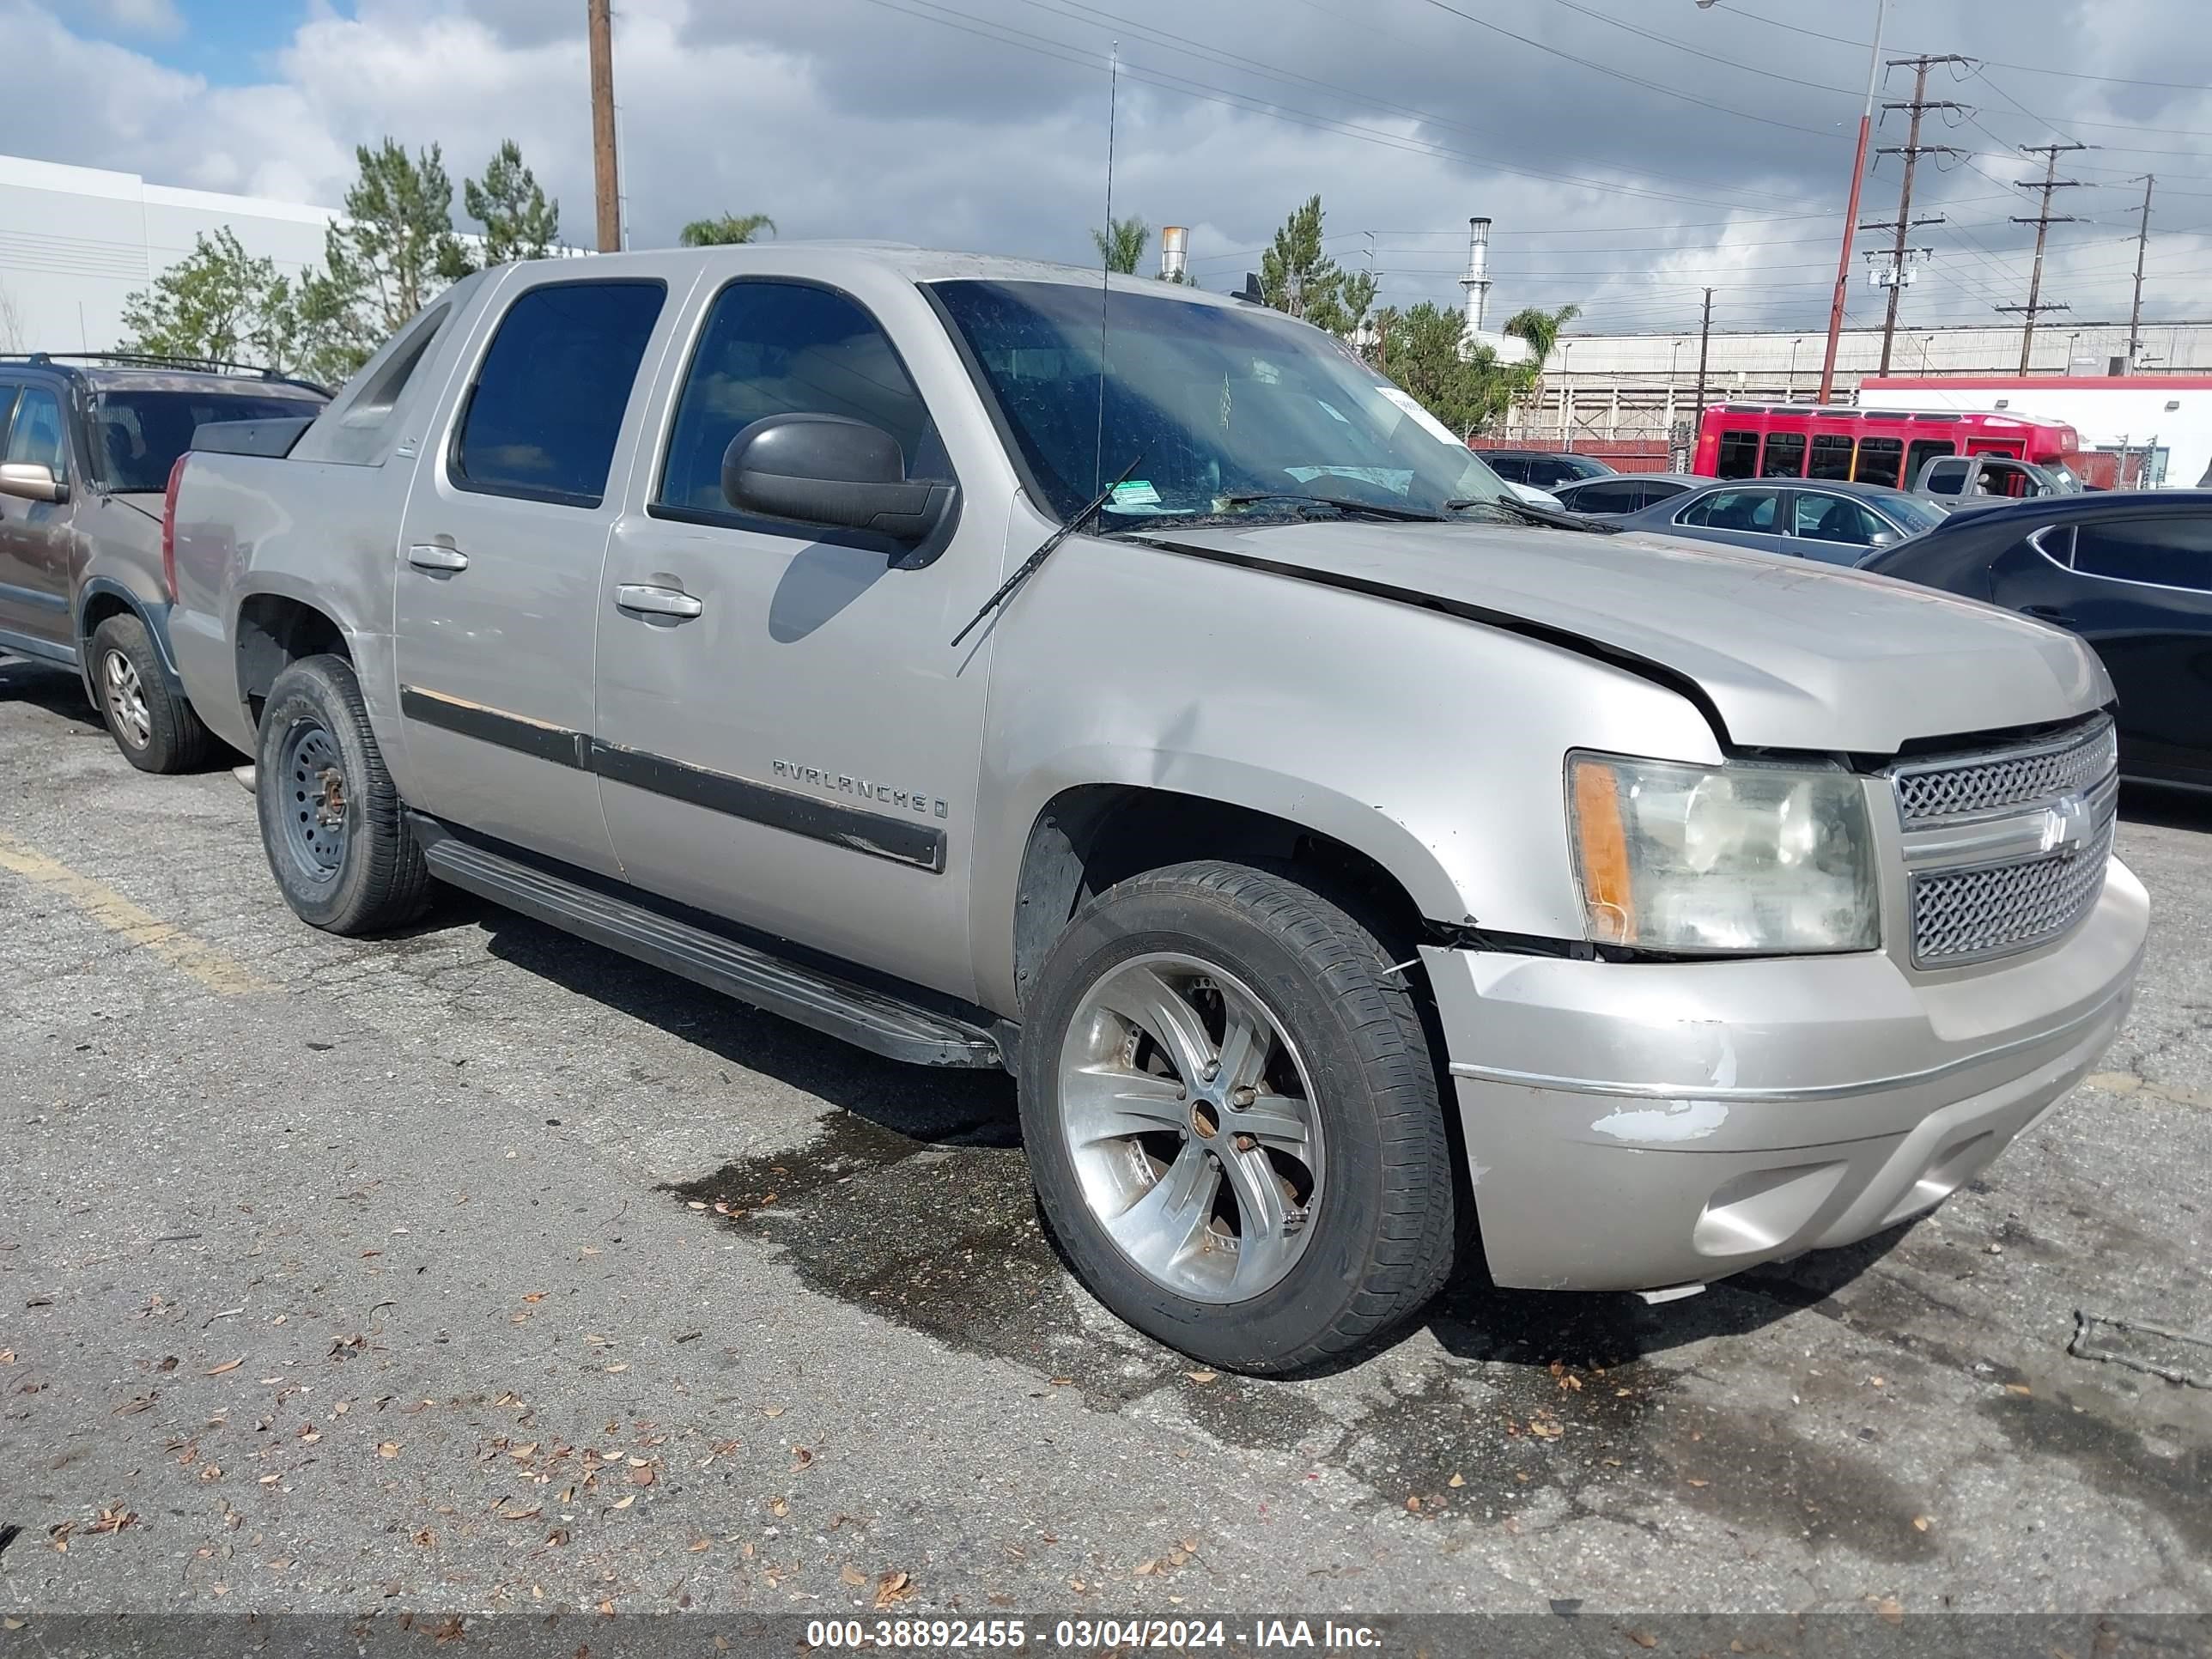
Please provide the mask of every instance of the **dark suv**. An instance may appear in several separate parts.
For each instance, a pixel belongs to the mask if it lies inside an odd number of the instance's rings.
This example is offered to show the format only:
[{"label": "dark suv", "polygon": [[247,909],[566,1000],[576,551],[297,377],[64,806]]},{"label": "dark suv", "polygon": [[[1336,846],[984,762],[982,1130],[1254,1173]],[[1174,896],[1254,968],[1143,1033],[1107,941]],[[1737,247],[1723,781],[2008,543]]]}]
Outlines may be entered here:
[{"label": "dark suv", "polygon": [[1603,461],[1589,456],[1564,452],[1516,450],[1478,451],[1480,458],[1501,479],[1551,491],[1563,485],[1610,475],[1616,470]]},{"label": "dark suv", "polygon": [[196,360],[38,353],[0,359],[0,651],[76,667],[125,757],[143,770],[175,773],[203,763],[214,741],[191,708],[176,675],[166,629],[171,595],[162,569],[161,501],[172,468],[202,422],[312,416],[328,398],[320,388],[264,371]]}]

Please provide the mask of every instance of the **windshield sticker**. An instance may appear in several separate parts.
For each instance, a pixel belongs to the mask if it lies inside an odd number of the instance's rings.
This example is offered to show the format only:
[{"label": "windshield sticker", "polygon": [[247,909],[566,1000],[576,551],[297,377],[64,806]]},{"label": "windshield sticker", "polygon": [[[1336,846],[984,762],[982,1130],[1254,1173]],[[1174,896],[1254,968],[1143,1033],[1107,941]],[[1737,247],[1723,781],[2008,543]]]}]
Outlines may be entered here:
[{"label": "windshield sticker", "polygon": [[1155,487],[1146,480],[1129,480],[1114,486],[1112,505],[1117,509],[1158,506],[1161,499]]},{"label": "windshield sticker", "polygon": [[1377,386],[1375,389],[1385,398],[1397,407],[1432,435],[1455,447],[1464,447],[1460,439],[1410,395],[1395,386]]},{"label": "windshield sticker", "polygon": [[1328,416],[1340,423],[1347,425],[1351,424],[1349,419],[1332,404],[1325,400],[1316,399],[1317,406]]},{"label": "windshield sticker", "polygon": [[1414,474],[1412,470],[1343,465],[1316,465],[1285,468],[1287,473],[1300,483],[1310,483],[1315,477],[1329,477],[1365,483],[1399,495],[1408,494]]}]

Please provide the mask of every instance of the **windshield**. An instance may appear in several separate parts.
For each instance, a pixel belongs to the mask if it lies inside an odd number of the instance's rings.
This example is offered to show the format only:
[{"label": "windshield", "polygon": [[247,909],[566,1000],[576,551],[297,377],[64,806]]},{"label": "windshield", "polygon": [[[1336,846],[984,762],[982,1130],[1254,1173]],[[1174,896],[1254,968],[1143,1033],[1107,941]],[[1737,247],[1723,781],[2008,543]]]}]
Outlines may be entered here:
[{"label": "windshield", "polygon": [[223,392],[112,390],[101,392],[95,404],[93,423],[95,465],[108,489],[118,492],[161,493],[175,460],[189,447],[196,428],[204,422],[311,416],[321,404],[304,398],[283,398]]},{"label": "windshield", "polygon": [[[1067,519],[1137,463],[1099,514],[1106,529],[1127,529],[1170,518],[1298,515],[1295,496],[1328,497],[1413,516],[1449,517],[1459,506],[1510,499],[1497,476],[1412,398],[1323,332],[1257,306],[1227,307],[1112,291],[1103,307],[1099,289],[1066,283],[949,281],[933,289],[963,337],[1050,507]],[[1101,395],[1102,332],[1108,369]]]}]

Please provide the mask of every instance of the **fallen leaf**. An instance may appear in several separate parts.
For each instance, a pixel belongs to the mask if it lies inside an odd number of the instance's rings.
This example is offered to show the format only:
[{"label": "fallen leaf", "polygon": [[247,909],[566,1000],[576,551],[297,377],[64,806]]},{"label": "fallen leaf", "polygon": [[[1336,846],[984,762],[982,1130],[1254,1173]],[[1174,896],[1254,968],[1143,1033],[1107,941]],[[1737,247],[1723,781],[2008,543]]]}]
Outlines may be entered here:
[{"label": "fallen leaf", "polygon": [[814,1461],[815,1454],[805,1447],[793,1446],[793,1461],[791,1466],[791,1472],[800,1472],[808,1468]]},{"label": "fallen leaf", "polygon": [[1449,1479],[1447,1484],[1450,1487],[1455,1489],[1462,1487],[1466,1484],[1463,1474],[1455,1473]]},{"label": "fallen leaf", "polygon": [[2005,1388],[2007,1393],[2020,1396],[2028,1396],[2032,1395],[2032,1389],[2029,1385],[2023,1383],[2006,1383]]},{"label": "fallen leaf", "polygon": [[1134,1576],[1145,1577],[1154,1576],[1159,1571],[1161,1564],[1157,1559],[1149,1559],[1137,1565],[1133,1571]]},{"label": "fallen leaf", "polygon": [[1194,1382],[1201,1384],[1209,1383],[1218,1379],[1218,1372],[1209,1369],[1186,1372],[1187,1376]]},{"label": "fallen leaf", "polygon": [[155,1401],[150,1396],[141,1396],[112,1410],[111,1415],[125,1415],[136,1414],[149,1409]]},{"label": "fallen leaf", "polygon": [[379,1444],[376,1449],[379,1456],[385,1459],[394,1459],[399,1455],[400,1448],[399,1443],[387,1441]]},{"label": "fallen leaf", "polygon": [[1875,1603],[1874,1610],[1885,1622],[1893,1626],[1901,1625],[1904,1611],[1900,1603],[1894,1597],[1885,1597]]},{"label": "fallen leaf", "polygon": [[702,1553],[711,1548],[713,1540],[709,1538],[702,1537],[696,1540],[688,1547],[688,1553]]},{"label": "fallen leaf", "polygon": [[908,1574],[902,1570],[884,1573],[878,1580],[873,1601],[875,1608],[882,1609],[909,1598],[915,1593]]},{"label": "fallen leaf", "polygon": [[1048,1379],[1048,1387],[1066,1387],[1073,1385],[1075,1379],[1071,1376],[1055,1376]]},{"label": "fallen leaf", "polygon": [[630,1468],[627,1478],[629,1484],[641,1488],[652,1486],[655,1479],[654,1470],[649,1467]]},{"label": "fallen leaf", "polygon": [[540,1291],[525,1294],[521,1299],[525,1304],[537,1304],[545,1299],[546,1292]]},{"label": "fallen leaf", "polygon": [[231,1361],[220,1364],[205,1371],[204,1375],[212,1376],[224,1374],[238,1369],[243,1363],[243,1356]]},{"label": "fallen leaf", "polygon": [[632,1492],[610,1505],[614,1510],[625,1510],[635,1502],[637,1494]]},{"label": "fallen leaf", "polygon": [[1406,1500],[1405,1508],[1410,1512],[1419,1512],[1422,1507],[1422,1502],[1418,1495],[1411,1496]]},{"label": "fallen leaf", "polygon": [[788,1515],[788,1505],[785,1499],[780,1497],[771,1501],[769,1512],[780,1518]]},{"label": "fallen leaf", "polygon": [[1657,1637],[1640,1629],[1632,1629],[1624,1632],[1628,1639],[1640,1647],[1648,1650],[1657,1646]]},{"label": "fallen leaf", "polygon": [[866,1577],[848,1563],[841,1569],[840,1576],[841,1581],[848,1587],[858,1588],[868,1583]]},{"label": "fallen leaf", "polygon": [[1687,1480],[1686,1484],[1694,1488],[1703,1488],[1708,1486],[1711,1483],[1706,1480],[1695,1478],[1692,1478]]},{"label": "fallen leaf", "polygon": [[1913,1518],[1911,1524],[1917,1531],[1926,1532],[1931,1524],[1928,1516],[1917,1516]]},{"label": "fallen leaf", "polygon": [[[9,1349],[0,1349],[0,1364],[12,1365],[18,1362],[15,1351]],[[173,1369],[173,1362],[170,1362],[164,1369]]]},{"label": "fallen leaf", "polygon": [[499,1519],[507,1521],[523,1521],[535,1518],[542,1513],[542,1504],[534,1504],[526,1510],[515,1510],[502,1509],[498,1511]]},{"label": "fallen leaf", "polygon": [[628,1363],[624,1362],[610,1364],[604,1368],[607,1373],[617,1373],[623,1372],[629,1369]]},{"label": "fallen leaf", "polygon": [[784,1413],[786,1407],[781,1405],[768,1405],[761,1408],[764,1416],[772,1419],[779,1417]]},{"label": "fallen leaf", "polygon": [[435,1535],[433,1530],[426,1528],[418,1531],[412,1535],[412,1541],[416,1547],[429,1547],[434,1544]]},{"label": "fallen leaf", "polygon": [[135,1513],[118,1506],[114,1508],[102,1507],[98,1518],[89,1529],[94,1534],[114,1534],[134,1523],[137,1518]]}]

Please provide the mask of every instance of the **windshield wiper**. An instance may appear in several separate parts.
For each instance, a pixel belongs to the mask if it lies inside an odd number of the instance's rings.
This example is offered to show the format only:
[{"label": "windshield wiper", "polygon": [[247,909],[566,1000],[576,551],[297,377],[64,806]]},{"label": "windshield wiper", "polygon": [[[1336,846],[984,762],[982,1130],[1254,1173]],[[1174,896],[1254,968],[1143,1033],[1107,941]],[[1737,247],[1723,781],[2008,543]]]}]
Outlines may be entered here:
[{"label": "windshield wiper", "polygon": [[1150,451],[1140,451],[1107,488],[1050,534],[984,603],[979,611],[951,641],[955,648],[979,625],[1004,603],[1068,538],[1084,528],[1111,500],[1121,485],[1128,480]]},{"label": "windshield wiper", "polygon": [[1385,505],[1350,498],[1306,493],[1276,491],[1249,491],[1226,495],[1218,499],[1231,506],[1249,505],[1265,501],[1280,501],[1327,507],[1347,516],[1364,515],[1393,521],[1445,522],[1444,515],[1426,510]]},{"label": "windshield wiper", "polygon": [[1540,507],[1515,499],[1458,498],[1444,502],[1446,508],[1455,511],[1477,507],[1493,508],[1528,523],[1579,532],[1613,535],[1620,533],[1620,527],[1600,519],[1585,518]]}]

